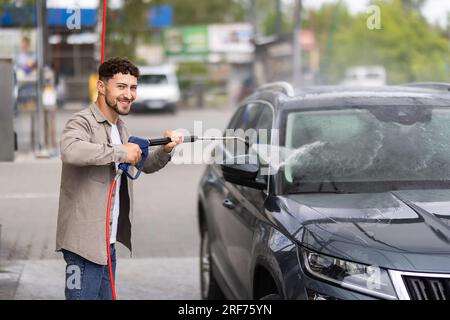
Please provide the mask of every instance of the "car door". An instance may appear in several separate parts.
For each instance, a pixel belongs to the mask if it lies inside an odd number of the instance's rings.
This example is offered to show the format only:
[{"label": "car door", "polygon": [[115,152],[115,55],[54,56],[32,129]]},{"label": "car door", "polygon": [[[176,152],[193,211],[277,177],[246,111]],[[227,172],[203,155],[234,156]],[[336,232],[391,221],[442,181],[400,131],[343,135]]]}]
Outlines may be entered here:
[{"label": "car door", "polygon": [[[223,187],[221,195],[222,198],[217,202],[217,217],[220,221],[219,227],[221,238],[220,240],[224,250],[225,254],[227,269],[227,277],[231,288],[239,298],[246,299],[251,299],[251,273],[250,269],[252,248],[254,229],[257,219],[261,217],[261,213],[266,195],[265,191],[258,190],[246,187],[240,186],[224,181],[220,172]],[[273,111],[269,106],[255,103],[247,106],[246,110],[242,115],[241,120],[236,124],[235,129],[242,129],[246,131],[253,128],[258,134],[258,129],[262,129],[266,130],[270,133],[272,127]],[[248,150],[244,148],[235,148],[236,155],[248,154]],[[257,133],[256,141],[261,140]]]},{"label": "car door", "polygon": [[[230,198],[229,192],[225,185],[222,175],[220,164],[215,164],[209,165],[205,179],[204,192],[205,190],[205,202],[208,216],[209,238],[212,258],[215,266],[219,271],[230,291],[236,296],[236,289],[232,289],[230,284],[235,282],[230,261],[224,239],[229,238],[228,229],[223,226],[226,221],[226,215],[228,211],[224,206],[228,204],[223,201]],[[236,128],[241,126],[248,114],[244,115],[247,109],[246,105],[239,108],[235,113],[226,129],[234,131]],[[212,158],[215,158],[215,153],[220,151],[224,148],[218,148],[213,150]]]}]

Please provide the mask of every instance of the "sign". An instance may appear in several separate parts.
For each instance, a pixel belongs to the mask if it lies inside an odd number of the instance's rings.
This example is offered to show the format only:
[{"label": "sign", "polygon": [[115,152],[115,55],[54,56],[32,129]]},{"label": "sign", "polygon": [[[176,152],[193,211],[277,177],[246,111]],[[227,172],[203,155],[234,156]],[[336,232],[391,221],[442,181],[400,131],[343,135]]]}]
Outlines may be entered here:
[{"label": "sign", "polygon": [[251,24],[241,23],[239,24],[213,24],[208,27],[209,51],[215,53],[254,53],[254,46],[252,42],[254,33]]},{"label": "sign", "polygon": [[79,23],[78,29],[82,27],[85,28],[92,28],[96,26],[98,12],[97,12],[99,5],[99,0],[47,0],[47,22],[49,27],[67,27],[69,22],[73,17],[74,13],[75,14]]},{"label": "sign", "polygon": [[77,8],[86,9],[93,9],[97,10],[99,4],[99,0],[47,0],[47,8],[71,9]]},{"label": "sign", "polygon": [[310,50],[314,49],[316,45],[315,36],[313,32],[309,30],[303,30],[305,31],[301,31],[299,35],[300,45],[302,49],[306,50]]},{"label": "sign", "polygon": [[252,24],[244,23],[237,23],[233,24],[213,24],[208,27],[209,50],[210,52],[209,61],[212,63],[218,63],[222,62],[231,63],[250,63],[254,58],[254,52],[255,48],[253,42],[254,34]]},{"label": "sign", "polygon": [[149,10],[149,13],[148,26],[152,28],[160,28],[169,27],[173,25],[173,8],[170,6],[159,6],[153,8]]},{"label": "sign", "polygon": [[[47,22],[49,27],[67,27],[67,22],[74,13],[74,10],[79,10],[80,26],[90,28],[95,27],[97,20],[97,9],[91,9],[67,7],[68,8],[47,8]],[[3,12],[0,16],[0,26],[5,27],[11,27],[36,26],[36,8],[33,6],[16,7],[10,6],[5,6]]]},{"label": "sign", "polygon": [[163,42],[166,54],[169,58],[172,57],[182,61],[188,61],[192,60],[197,61],[206,61],[208,54],[208,28],[205,26],[187,26],[189,27],[174,28],[170,28],[162,30],[163,38]]},{"label": "sign", "polygon": [[3,11],[0,15],[0,27],[16,27],[20,26],[27,27],[36,25],[36,10],[34,6],[28,6],[18,7],[11,5],[3,5]]},{"label": "sign", "polygon": [[[49,27],[66,27],[68,22],[74,14],[74,10],[78,10],[75,8],[60,9],[58,8],[47,8],[47,23]],[[81,27],[91,28],[96,26],[97,21],[97,9],[79,9],[79,19]]]}]

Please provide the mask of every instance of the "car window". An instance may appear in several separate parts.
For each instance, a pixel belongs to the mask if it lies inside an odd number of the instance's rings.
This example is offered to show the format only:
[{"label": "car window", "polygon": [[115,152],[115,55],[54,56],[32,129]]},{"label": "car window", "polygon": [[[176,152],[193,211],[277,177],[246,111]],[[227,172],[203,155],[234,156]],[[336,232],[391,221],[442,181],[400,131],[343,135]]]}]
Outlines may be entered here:
[{"label": "car window", "polygon": [[[257,131],[255,129],[263,110],[261,105],[255,104],[249,104],[241,108],[232,120],[225,133],[226,136],[237,136],[243,139],[250,138],[250,141],[255,141],[256,137],[254,133]],[[232,157],[240,156],[244,155],[248,153],[248,148],[244,142],[235,140],[230,140],[226,142],[227,157]]]},{"label": "car window", "polygon": [[227,129],[235,129],[240,122],[241,120],[241,115],[244,111],[246,107],[247,106],[242,106],[236,111],[227,127]]},{"label": "car window", "polygon": [[[219,159],[222,161],[234,157],[234,141],[226,141],[218,143],[211,153],[211,158],[214,158],[219,155],[223,155],[226,159]],[[232,136],[235,129],[239,126],[242,121],[241,117],[243,113],[246,109],[246,106],[241,106],[237,110],[232,117],[223,134],[223,137]]]},{"label": "car window", "polygon": [[236,129],[240,129],[247,130],[251,128],[255,128],[258,119],[261,114],[261,106],[256,104],[250,104],[245,106],[245,110],[240,116],[234,128]]},{"label": "car window", "polygon": [[260,114],[259,118],[255,127],[257,131],[257,143],[270,144],[271,140],[271,135],[273,120],[273,113],[272,108],[266,105],[262,105]]},{"label": "car window", "polygon": [[145,75],[141,75],[139,79],[139,83],[142,84],[154,84],[159,85],[164,84],[168,84],[168,79],[166,75],[162,74],[149,74]]},{"label": "car window", "polygon": [[274,113],[273,115],[273,110],[270,106],[266,105],[260,105],[261,112],[255,128],[256,128],[257,132],[257,139],[255,142],[259,145],[252,147],[252,150],[256,151],[257,155],[257,159],[261,169],[258,174],[257,178],[261,180],[267,178],[266,174],[268,167],[267,158],[268,160],[268,153],[270,149],[266,149],[271,143],[271,137],[273,121]]},{"label": "car window", "polygon": [[425,182],[436,187],[443,181],[450,181],[450,130],[448,124],[450,120],[450,111],[444,108],[435,108],[419,105],[417,106],[381,106],[369,108],[320,111],[293,112],[287,118],[285,144],[290,153],[286,158],[284,165],[284,179],[297,190],[308,183],[319,185],[324,182],[345,183],[349,185],[347,190],[359,190],[363,186],[377,187],[376,186],[403,189],[416,182]]}]

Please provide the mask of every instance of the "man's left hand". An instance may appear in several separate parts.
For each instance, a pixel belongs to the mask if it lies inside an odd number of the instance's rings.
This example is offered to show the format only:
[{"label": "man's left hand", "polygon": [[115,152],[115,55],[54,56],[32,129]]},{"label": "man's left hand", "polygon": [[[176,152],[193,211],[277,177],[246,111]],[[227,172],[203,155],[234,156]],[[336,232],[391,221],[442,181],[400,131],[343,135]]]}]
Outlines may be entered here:
[{"label": "man's left hand", "polygon": [[171,139],[172,142],[168,144],[163,147],[165,152],[167,153],[171,153],[174,148],[178,145],[182,143],[183,143],[183,138],[184,138],[179,132],[173,131],[167,131],[164,133],[164,137],[168,138],[172,138]]}]

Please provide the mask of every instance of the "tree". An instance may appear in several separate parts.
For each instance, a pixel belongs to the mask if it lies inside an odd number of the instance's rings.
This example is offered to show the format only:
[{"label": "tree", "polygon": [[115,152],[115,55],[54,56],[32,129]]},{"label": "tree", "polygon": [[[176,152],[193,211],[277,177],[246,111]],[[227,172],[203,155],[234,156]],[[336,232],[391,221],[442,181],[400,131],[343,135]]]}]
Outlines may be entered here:
[{"label": "tree", "polygon": [[321,72],[320,77],[324,82],[334,81],[345,71],[346,67],[345,64],[336,69],[335,63],[335,59],[341,47],[342,43],[340,43],[340,35],[345,33],[352,28],[355,18],[350,15],[348,8],[345,2],[339,1],[338,3],[326,4],[316,11],[312,10],[308,10],[305,15],[304,24],[303,28],[312,30],[315,34],[321,55]]},{"label": "tree", "polygon": [[[335,44],[328,64],[329,68],[321,71],[326,73],[331,82],[338,82],[343,76],[347,68],[358,65],[383,65],[387,71],[389,83],[400,83],[418,81],[442,81],[449,80],[447,68],[449,64],[449,40],[425,21],[416,10],[405,10],[405,2],[401,0],[391,0],[389,1],[373,1],[381,8],[382,16],[382,30],[368,30],[367,25],[368,14],[364,13],[351,17],[344,13],[340,14],[340,19],[335,34]],[[324,13],[325,7],[317,13],[322,20],[328,15]],[[324,56],[325,50],[322,38],[320,42],[322,56]],[[325,21],[321,21],[319,30],[323,31]],[[320,31],[318,36],[323,38],[324,32]],[[346,8],[340,8],[344,12]],[[416,6],[420,5],[418,0]]]},{"label": "tree", "polygon": [[108,36],[107,55],[122,55],[127,56],[132,59],[136,57],[135,50],[136,46],[141,42],[149,42],[153,39],[159,39],[159,30],[152,30],[147,26],[148,12],[150,8],[163,5],[169,5],[173,7],[174,13],[174,24],[178,26],[187,25],[232,22],[240,22],[245,21],[245,10],[244,3],[239,0],[216,1],[206,0],[155,0],[150,2],[145,0],[135,0],[131,1],[124,1],[123,7],[118,10],[109,10],[108,14],[107,33]]},{"label": "tree", "polygon": [[150,5],[144,0],[134,0],[132,1],[124,1],[123,7],[118,10],[112,10],[108,9],[107,22],[106,57],[117,56],[126,56],[133,60],[135,59],[135,49],[138,43],[139,35],[146,31],[146,13]]},{"label": "tree", "polygon": [[428,0],[401,0],[403,7],[409,9],[417,11],[415,12],[420,12],[420,11],[423,7],[427,1]]},{"label": "tree", "polygon": [[245,10],[243,1],[233,0],[222,1],[200,0],[156,0],[152,2],[154,6],[163,5],[173,5],[175,17],[174,15],[176,25],[202,24],[244,21],[245,17]]}]

